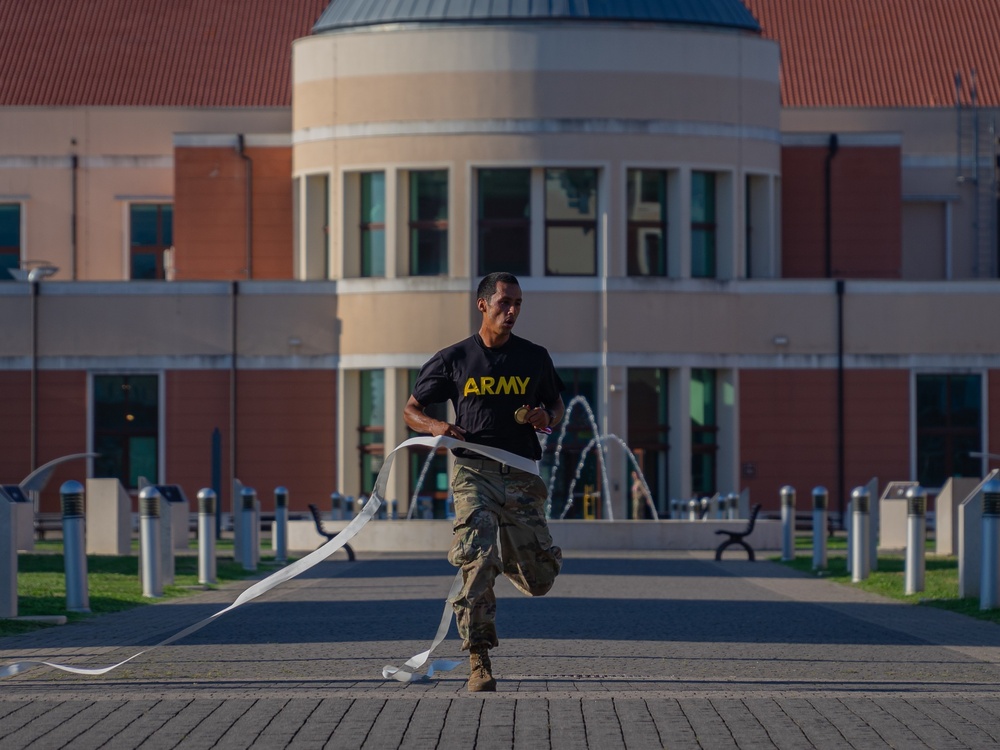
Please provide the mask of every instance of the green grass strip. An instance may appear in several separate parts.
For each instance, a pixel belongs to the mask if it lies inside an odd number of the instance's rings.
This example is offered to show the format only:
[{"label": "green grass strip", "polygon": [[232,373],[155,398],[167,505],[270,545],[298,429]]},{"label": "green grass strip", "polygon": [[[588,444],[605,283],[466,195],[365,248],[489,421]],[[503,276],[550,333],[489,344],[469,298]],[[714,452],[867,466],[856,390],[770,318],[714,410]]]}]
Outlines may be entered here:
[{"label": "green grass strip", "polygon": [[[828,557],[828,568],[820,572],[812,571],[812,556],[798,556],[792,561],[782,562],[787,566],[809,575],[856,587],[879,595],[916,605],[936,607],[1000,624],[1000,609],[980,610],[978,598],[958,598],[958,562],[956,557],[927,557],[925,562],[924,591],[911,595],[905,595],[905,556],[878,556],[877,570],[871,572],[865,581],[853,583],[847,568],[846,557],[836,556]],[[779,558],[771,559],[781,562]]]},{"label": "green grass strip", "polygon": [[[196,555],[175,556],[175,583],[164,587],[163,598],[151,599],[142,596],[137,557],[87,555],[90,614],[66,612],[64,558],[61,552],[61,543],[45,543],[36,547],[53,550],[48,554],[23,553],[18,556],[18,616],[44,616],[65,615],[70,622],[81,621],[96,615],[121,611],[167,599],[188,596],[217,586],[204,586],[198,583],[198,559]],[[261,556],[261,566],[257,573],[245,570],[230,558],[217,558],[217,581],[221,583],[254,577],[267,570],[267,564],[275,559],[271,556]],[[0,636],[30,632],[49,625],[41,623],[12,620],[0,620]]]}]

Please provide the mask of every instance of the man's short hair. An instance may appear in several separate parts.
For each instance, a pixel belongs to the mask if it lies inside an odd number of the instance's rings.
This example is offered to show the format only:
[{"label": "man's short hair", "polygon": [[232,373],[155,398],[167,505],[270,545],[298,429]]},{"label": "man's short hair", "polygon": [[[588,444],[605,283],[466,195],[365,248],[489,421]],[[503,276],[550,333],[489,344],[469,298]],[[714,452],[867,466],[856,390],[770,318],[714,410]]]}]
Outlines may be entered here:
[{"label": "man's short hair", "polygon": [[477,293],[477,299],[483,299],[487,301],[495,294],[498,283],[511,284],[520,286],[518,280],[513,274],[506,272],[495,272],[487,275],[479,282]]}]

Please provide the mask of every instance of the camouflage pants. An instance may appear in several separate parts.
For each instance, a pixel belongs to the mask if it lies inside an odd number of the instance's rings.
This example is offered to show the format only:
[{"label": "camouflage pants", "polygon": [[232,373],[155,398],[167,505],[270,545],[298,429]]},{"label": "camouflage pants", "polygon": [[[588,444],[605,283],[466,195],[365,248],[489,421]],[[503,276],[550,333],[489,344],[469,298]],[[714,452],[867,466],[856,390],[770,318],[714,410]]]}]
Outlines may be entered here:
[{"label": "camouflage pants", "polygon": [[498,645],[495,623],[496,600],[493,588],[497,575],[502,573],[523,593],[530,596],[542,596],[550,590],[561,567],[561,550],[553,544],[543,512],[547,491],[544,483],[538,476],[516,470],[501,474],[498,463],[495,468],[475,468],[464,465],[457,466],[452,485],[455,505],[454,542],[448,557],[450,563],[461,568],[464,584],[460,592],[451,600],[463,649],[483,644],[491,648]]}]

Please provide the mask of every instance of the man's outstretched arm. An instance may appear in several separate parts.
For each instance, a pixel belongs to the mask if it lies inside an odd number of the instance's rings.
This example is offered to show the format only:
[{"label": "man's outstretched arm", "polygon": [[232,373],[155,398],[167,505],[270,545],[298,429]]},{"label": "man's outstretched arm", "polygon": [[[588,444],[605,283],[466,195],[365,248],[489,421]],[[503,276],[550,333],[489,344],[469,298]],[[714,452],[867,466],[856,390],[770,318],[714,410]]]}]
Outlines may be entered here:
[{"label": "man's outstretched arm", "polygon": [[421,404],[411,395],[403,411],[403,417],[406,424],[415,431],[424,434],[429,434],[436,437],[445,436],[460,439],[465,439],[465,431],[456,425],[450,424],[433,418],[425,413],[425,407]]}]

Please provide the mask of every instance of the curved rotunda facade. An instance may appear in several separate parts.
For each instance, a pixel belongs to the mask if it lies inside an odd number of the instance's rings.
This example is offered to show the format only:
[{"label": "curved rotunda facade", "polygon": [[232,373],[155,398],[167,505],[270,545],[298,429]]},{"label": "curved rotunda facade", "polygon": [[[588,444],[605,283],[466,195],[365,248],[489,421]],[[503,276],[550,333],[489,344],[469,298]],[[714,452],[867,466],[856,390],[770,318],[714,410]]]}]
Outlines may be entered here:
[{"label": "curved rotunda facade", "polygon": [[[602,430],[620,435],[635,449],[659,499],[738,490],[738,356],[756,353],[736,333],[706,337],[698,321],[718,318],[722,307],[712,295],[746,278],[779,276],[777,199],[780,189],[778,45],[761,37],[753,17],[735,2],[664,2],[660,16],[642,18],[581,16],[558,8],[547,16],[437,17],[377,17],[363,3],[335,2],[293,50],[293,175],[295,183],[296,276],[303,280],[336,279],[338,319],[351,322],[339,330],[338,451],[344,486],[364,485],[385,450],[408,436],[399,416],[415,371],[435,350],[470,333],[474,326],[474,289],[480,275],[506,269],[520,277],[526,298],[519,333],[548,347],[570,390],[591,402]],[[611,451],[614,517],[626,516],[624,458]],[[396,494],[407,498],[411,479],[399,474]]]}]

